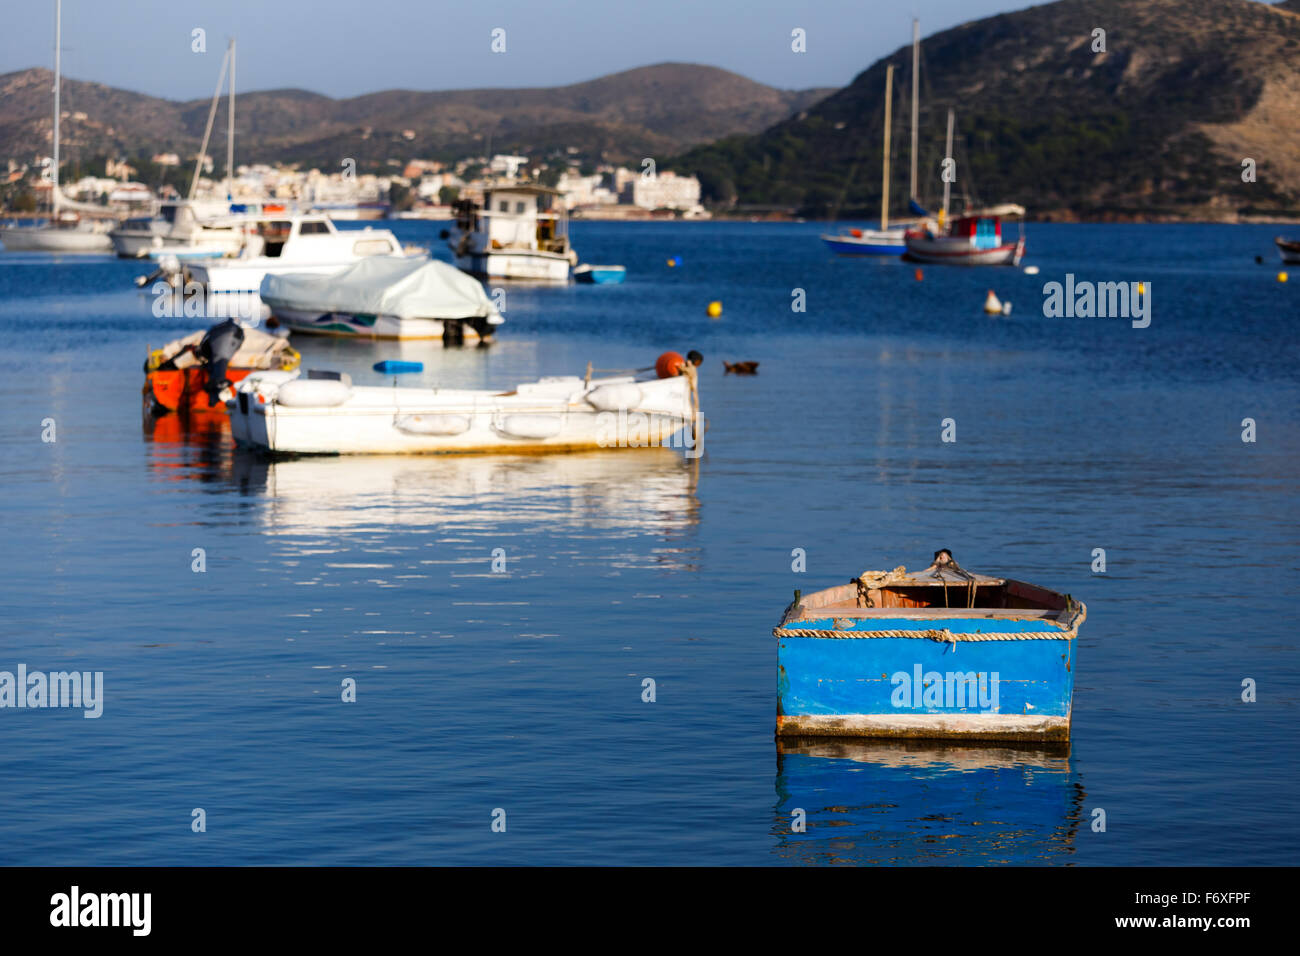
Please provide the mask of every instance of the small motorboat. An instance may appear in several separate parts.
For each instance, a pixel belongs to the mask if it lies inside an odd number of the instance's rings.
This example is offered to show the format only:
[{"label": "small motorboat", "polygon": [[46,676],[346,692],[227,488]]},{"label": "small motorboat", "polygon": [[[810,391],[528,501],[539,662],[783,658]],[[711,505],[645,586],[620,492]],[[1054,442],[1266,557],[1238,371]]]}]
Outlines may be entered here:
[{"label": "small motorboat", "polygon": [[275,371],[253,373],[244,378],[228,403],[233,435],[238,445],[273,453],[348,455],[352,454],[511,453],[681,446],[689,457],[697,457],[702,421],[699,415],[697,367],[703,357],[693,351],[686,360],[674,352],[661,356],[655,367],[657,378],[638,378],[634,375],[601,378],[570,376],[544,378],[503,391],[430,387],[354,386],[346,373]]},{"label": "small motorboat", "polygon": [[260,283],[260,298],[273,314],[293,331],[336,336],[379,339],[439,339],[445,342],[490,341],[496,329],[504,321],[480,282],[445,262],[423,258],[378,256],[362,260],[332,275],[304,274],[267,275]]},{"label": "small motorboat", "polygon": [[222,391],[255,371],[274,370],[290,372],[298,367],[301,356],[289,344],[286,338],[255,328],[244,328],[230,319],[212,327],[169,342],[161,348],[149,350],[144,367],[146,382],[143,390],[148,410],[154,415],[172,412],[227,412]]},{"label": "small motorboat", "polygon": [[587,284],[618,284],[623,282],[626,276],[626,267],[621,265],[596,265],[584,264],[576,267],[573,272],[573,277],[575,282]]},{"label": "small motorboat", "polygon": [[1275,242],[1280,256],[1283,262],[1287,264],[1300,264],[1300,239],[1294,240],[1288,239],[1281,237],[1276,237]]},{"label": "small motorboat", "polygon": [[1003,740],[1068,740],[1070,734],[1075,640],[1087,607],[1067,595],[1010,579],[966,572],[942,549],[924,571],[910,573],[900,566],[891,571],[869,571],[845,584],[802,597],[798,591],[773,633],[778,639],[777,736],[948,738]]}]

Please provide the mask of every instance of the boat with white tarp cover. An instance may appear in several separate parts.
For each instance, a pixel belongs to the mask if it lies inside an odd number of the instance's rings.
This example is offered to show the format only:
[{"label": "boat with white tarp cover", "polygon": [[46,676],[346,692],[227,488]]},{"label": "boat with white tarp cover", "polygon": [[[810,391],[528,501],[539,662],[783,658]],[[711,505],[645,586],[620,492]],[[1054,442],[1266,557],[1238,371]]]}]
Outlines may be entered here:
[{"label": "boat with white tarp cover", "polygon": [[288,273],[266,275],[260,284],[260,299],[281,322],[294,331],[335,336],[388,339],[490,340],[495,328],[504,321],[479,281],[444,262],[420,258],[371,257],[330,275]]}]

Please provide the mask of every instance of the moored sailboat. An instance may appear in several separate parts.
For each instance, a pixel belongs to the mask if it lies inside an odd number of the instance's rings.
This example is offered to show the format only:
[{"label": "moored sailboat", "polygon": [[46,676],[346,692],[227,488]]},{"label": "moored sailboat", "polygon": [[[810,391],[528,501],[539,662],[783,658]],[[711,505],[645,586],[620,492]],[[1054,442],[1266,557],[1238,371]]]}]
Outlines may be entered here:
[{"label": "moored sailboat", "polygon": [[[891,228],[889,219],[893,64],[888,64],[886,74],[881,216],[879,229],[851,229],[844,233],[820,236],[831,250],[839,255],[900,255],[906,251],[904,236],[907,223]],[[912,105],[911,120],[912,124],[910,197],[912,204],[916,204],[919,47],[919,21],[913,19],[913,55],[911,91]]]},{"label": "moored sailboat", "polygon": [[[108,234],[107,221],[99,223],[84,219],[73,209],[98,215],[109,215],[91,206],[63,200],[61,196],[59,172],[60,161],[61,77],[61,0],[56,0],[54,95],[51,177],[51,214],[46,224],[31,226],[15,226],[0,228],[0,241],[8,251],[41,251],[59,253],[100,253],[112,251],[112,244]],[[73,208],[61,213],[61,206]]]}]

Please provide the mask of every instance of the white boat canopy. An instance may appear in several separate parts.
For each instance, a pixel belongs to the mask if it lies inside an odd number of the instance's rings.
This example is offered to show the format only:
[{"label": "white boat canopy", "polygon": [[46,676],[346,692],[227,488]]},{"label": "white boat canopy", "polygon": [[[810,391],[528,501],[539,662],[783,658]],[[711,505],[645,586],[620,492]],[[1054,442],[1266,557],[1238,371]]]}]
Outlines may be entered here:
[{"label": "white boat canopy", "polygon": [[450,265],[439,260],[373,256],[332,274],[267,274],[260,285],[260,298],[268,305],[351,314],[395,316],[400,319],[430,318],[435,319],[487,318],[493,325],[503,321],[480,282]]},{"label": "white boat canopy", "polygon": [[1008,203],[964,211],[962,215],[966,217],[995,217],[1008,218],[1023,217],[1027,211],[1022,205]]}]

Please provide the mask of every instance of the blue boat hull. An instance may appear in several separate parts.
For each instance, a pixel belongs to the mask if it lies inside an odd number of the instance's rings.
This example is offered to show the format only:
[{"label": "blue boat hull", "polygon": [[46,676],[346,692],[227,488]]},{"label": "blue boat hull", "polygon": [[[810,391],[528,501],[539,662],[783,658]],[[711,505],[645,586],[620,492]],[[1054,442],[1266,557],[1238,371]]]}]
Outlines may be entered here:
[{"label": "blue boat hull", "polygon": [[576,282],[587,284],[615,284],[622,283],[626,275],[626,270],[622,268],[593,268],[582,270],[575,270],[574,277]]},{"label": "blue boat hull", "polygon": [[[1073,635],[1042,620],[955,618],[880,618],[861,624],[874,630],[914,632],[916,636],[853,637],[854,629],[835,631],[836,637],[787,636],[779,629],[777,733],[783,735],[997,739],[1016,740],[1068,740],[1073,686]],[[798,621],[798,629],[832,632],[834,620]],[[981,631],[1027,635],[1022,639],[975,639]]]},{"label": "blue boat hull", "polygon": [[895,243],[854,241],[850,239],[822,238],[831,251],[839,255],[862,256],[874,255],[879,256],[900,256],[907,251],[905,243],[899,242]]}]

